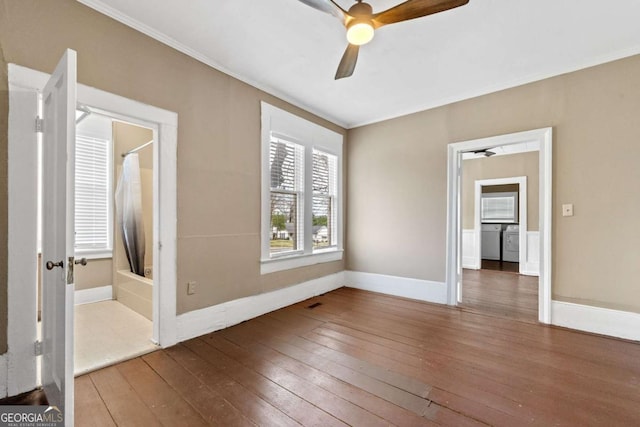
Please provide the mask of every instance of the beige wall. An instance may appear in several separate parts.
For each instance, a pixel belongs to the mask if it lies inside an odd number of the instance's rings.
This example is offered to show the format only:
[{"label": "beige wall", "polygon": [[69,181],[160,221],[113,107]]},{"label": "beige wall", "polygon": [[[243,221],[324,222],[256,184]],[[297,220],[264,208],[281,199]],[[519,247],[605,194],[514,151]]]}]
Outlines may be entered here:
[{"label": "beige wall", "polygon": [[105,286],[112,285],[112,258],[104,259],[90,259],[86,266],[78,266],[74,269],[75,287],[76,290],[81,290]]},{"label": "beige wall", "polygon": [[[81,83],[178,113],[178,225],[178,271],[177,312],[181,313],[234,299],[277,289],[343,270],[344,262],[336,262],[260,276],[260,101],[265,101],[343,134],[343,129],[198,62],[73,0],[42,1],[38,0],[0,0],[0,47],[4,52],[5,61],[0,60],[0,162],[6,165],[7,103],[6,63],[13,63],[51,73],[65,48],[72,48],[78,52],[78,79]],[[0,351],[6,348],[6,248],[0,244],[0,332]],[[0,231],[5,237],[7,207],[5,166],[0,171]],[[198,294],[186,296],[187,281],[198,281]]]},{"label": "beige wall", "polygon": [[[539,155],[537,151],[524,153],[463,160],[462,176],[462,217],[464,229],[474,229],[475,180],[479,180],[527,176],[527,231],[539,231],[539,175],[538,170]],[[514,189],[502,189],[499,191],[517,191],[517,184]]]},{"label": "beige wall", "polygon": [[[446,215],[446,147],[448,143],[551,126],[554,131],[553,166],[553,299],[640,312],[640,223],[639,219],[640,153],[640,55],[511,89],[349,131],[348,160],[350,173],[348,187],[349,213],[347,219],[349,226],[348,268],[353,270],[402,276],[441,282],[445,280]],[[562,203],[574,203],[575,217],[561,217]]]}]

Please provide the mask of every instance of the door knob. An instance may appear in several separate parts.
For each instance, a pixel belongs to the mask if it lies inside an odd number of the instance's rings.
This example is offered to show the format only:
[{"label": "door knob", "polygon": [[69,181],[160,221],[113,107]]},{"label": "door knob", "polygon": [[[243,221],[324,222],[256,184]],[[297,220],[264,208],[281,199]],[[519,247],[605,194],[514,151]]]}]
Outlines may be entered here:
[{"label": "door knob", "polygon": [[51,261],[47,261],[46,264],[46,266],[47,270],[51,270],[56,267],[63,267],[63,261],[55,262],[55,263]]},{"label": "door knob", "polygon": [[84,258],[78,259],[80,260],[76,260],[73,262],[77,265],[81,265],[86,266],[87,264],[87,259],[83,257]]}]

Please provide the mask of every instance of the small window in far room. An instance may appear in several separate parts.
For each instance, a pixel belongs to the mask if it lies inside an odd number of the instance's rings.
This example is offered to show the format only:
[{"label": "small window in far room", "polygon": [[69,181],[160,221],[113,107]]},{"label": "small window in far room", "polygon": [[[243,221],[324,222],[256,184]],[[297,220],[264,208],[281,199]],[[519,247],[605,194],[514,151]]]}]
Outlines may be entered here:
[{"label": "small window in far room", "polygon": [[80,134],[76,136],[75,187],[75,243],[76,253],[90,258],[105,257],[111,257],[112,252],[112,209],[110,173],[111,169],[111,141],[103,139],[86,136]]}]

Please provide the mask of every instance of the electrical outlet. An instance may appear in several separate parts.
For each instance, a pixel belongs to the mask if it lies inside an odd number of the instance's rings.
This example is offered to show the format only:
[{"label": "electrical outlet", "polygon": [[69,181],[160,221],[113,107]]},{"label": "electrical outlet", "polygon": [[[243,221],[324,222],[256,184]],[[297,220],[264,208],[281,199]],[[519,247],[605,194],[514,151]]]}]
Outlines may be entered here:
[{"label": "electrical outlet", "polygon": [[196,293],[196,282],[194,281],[192,281],[187,283],[187,293],[188,295],[192,295]]},{"label": "electrical outlet", "polygon": [[574,216],[573,215],[573,204],[563,204],[562,207],[562,215],[566,217]]}]

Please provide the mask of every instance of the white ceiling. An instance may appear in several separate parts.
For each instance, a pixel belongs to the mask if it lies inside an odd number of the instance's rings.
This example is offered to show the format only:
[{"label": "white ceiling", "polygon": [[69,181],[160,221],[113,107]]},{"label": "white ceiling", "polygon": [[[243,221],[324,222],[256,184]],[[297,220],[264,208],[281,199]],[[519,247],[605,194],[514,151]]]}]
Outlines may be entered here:
[{"label": "white ceiling", "polygon": [[[380,28],[372,42],[361,48],[358,63],[352,77],[336,81],[332,78],[346,46],[345,29],[337,19],[294,0],[78,0],[209,65],[343,126],[350,128],[430,108],[640,53],[640,0],[471,0],[466,6],[426,17]],[[402,0],[368,0],[376,12],[398,4]],[[337,0],[346,10],[354,2]]]}]

